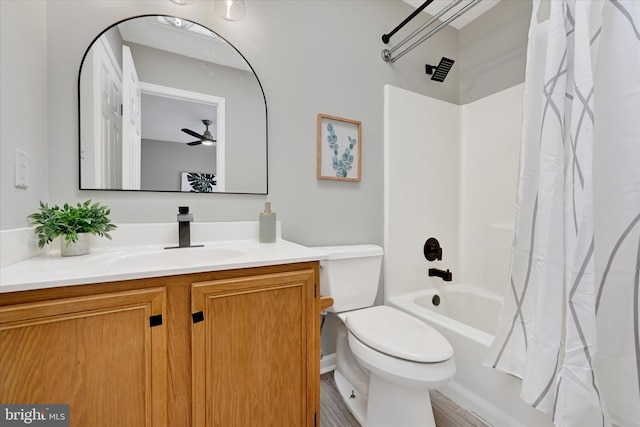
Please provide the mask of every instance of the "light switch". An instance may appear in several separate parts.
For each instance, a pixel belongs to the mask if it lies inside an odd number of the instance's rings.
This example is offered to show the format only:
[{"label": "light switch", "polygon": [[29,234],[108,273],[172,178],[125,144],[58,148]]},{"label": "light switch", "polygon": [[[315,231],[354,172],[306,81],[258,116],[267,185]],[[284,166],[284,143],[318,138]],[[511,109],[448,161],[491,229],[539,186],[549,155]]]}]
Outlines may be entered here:
[{"label": "light switch", "polygon": [[23,188],[27,188],[29,184],[28,181],[28,154],[25,152],[15,148],[14,163],[14,183],[15,187]]}]

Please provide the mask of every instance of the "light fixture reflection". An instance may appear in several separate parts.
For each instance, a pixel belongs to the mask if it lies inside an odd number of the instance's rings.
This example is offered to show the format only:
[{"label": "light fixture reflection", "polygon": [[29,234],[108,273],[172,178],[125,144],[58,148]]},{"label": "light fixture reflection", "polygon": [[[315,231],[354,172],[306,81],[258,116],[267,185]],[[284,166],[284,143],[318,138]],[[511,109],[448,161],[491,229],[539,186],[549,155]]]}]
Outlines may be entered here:
[{"label": "light fixture reflection", "polygon": [[193,0],[169,0],[172,2],[179,5],[189,5],[193,3],[195,1]]},{"label": "light fixture reflection", "polygon": [[215,0],[213,4],[214,11],[221,17],[229,21],[237,21],[241,19],[245,16],[246,12],[246,8],[244,0]]},{"label": "light fixture reflection", "polygon": [[177,28],[187,29],[194,25],[193,24],[193,23],[189,21],[184,20],[180,18],[174,17],[164,16],[162,17],[158,17],[158,21],[160,22],[164,21],[164,23],[168,24]]}]

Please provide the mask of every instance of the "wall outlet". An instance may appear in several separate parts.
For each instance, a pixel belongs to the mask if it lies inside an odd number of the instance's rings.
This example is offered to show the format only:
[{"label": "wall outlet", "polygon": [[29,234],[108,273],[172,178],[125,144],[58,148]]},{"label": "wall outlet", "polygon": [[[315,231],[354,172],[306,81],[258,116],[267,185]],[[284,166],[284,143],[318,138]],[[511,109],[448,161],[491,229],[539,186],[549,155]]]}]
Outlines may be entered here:
[{"label": "wall outlet", "polygon": [[29,184],[28,179],[28,154],[25,152],[15,148],[14,157],[14,186],[20,188],[28,188]]}]

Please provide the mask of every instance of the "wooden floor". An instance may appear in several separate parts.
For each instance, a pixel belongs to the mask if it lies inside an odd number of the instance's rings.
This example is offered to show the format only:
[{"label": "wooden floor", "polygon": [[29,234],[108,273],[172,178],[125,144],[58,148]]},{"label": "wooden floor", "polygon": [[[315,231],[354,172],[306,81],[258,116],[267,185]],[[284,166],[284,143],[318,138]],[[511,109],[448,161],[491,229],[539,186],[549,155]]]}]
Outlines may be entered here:
[{"label": "wooden floor", "polygon": [[360,427],[360,425],[350,412],[344,403],[336,387],[334,380],[333,371],[321,375],[321,388],[320,392],[321,398],[320,427]]},{"label": "wooden floor", "polygon": [[[325,374],[321,375],[321,427],[361,427],[357,420],[353,417],[344,403],[336,387],[333,377],[333,371]],[[458,406],[452,401],[437,391],[431,391],[431,398],[435,421],[437,427],[488,427],[487,425],[468,412]],[[400,427],[398,426],[388,426],[391,427]]]}]

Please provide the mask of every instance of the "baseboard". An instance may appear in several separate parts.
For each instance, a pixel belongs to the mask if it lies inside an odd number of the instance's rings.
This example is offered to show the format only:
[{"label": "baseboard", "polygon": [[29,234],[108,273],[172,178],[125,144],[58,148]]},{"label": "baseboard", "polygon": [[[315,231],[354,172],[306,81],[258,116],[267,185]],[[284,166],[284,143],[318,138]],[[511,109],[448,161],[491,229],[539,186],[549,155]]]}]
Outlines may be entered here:
[{"label": "baseboard", "polygon": [[336,356],[334,352],[333,354],[325,355],[322,358],[320,362],[320,374],[322,374],[333,371],[335,369],[336,365],[336,360],[335,362]]},{"label": "baseboard", "polygon": [[451,381],[449,384],[438,390],[444,395],[450,399],[462,408],[470,412],[487,424],[496,427],[527,427],[520,421],[515,419],[488,402],[454,381]]}]

